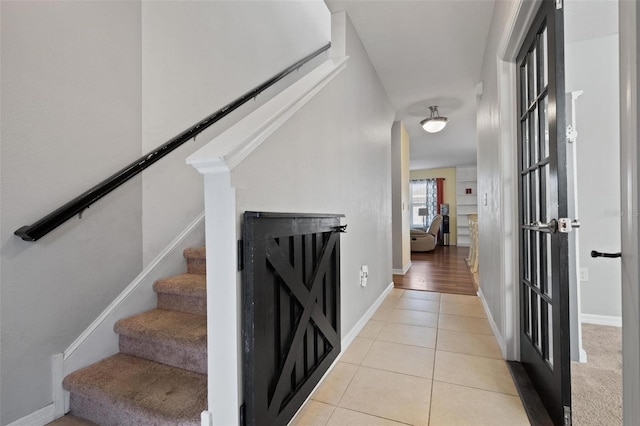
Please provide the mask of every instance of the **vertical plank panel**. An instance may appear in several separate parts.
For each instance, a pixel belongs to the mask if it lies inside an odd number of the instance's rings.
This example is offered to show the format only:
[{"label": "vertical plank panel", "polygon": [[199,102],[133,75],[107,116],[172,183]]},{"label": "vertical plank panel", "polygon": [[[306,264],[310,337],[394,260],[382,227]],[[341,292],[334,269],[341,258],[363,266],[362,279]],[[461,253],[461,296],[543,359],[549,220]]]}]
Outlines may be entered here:
[{"label": "vertical plank panel", "polygon": [[[308,234],[304,236],[304,258],[305,282],[310,289],[310,287],[316,265],[314,257],[313,234]],[[314,351],[315,343],[315,328],[313,324],[313,320],[311,320],[307,326],[304,351],[304,372],[305,377],[313,367],[315,363]]]},{"label": "vertical plank panel", "polygon": [[[334,329],[339,330],[341,326],[340,309],[340,245],[336,244],[335,248],[332,255],[333,263],[333,277],[331,283],[331,287],[334,293],[333,300],[334,322],[333,321]],[[335,349],[340,353],[340,340],[339,337]]]},{"label": "vertical plank panel", "polygon": [[[325,352],[325,345],[324,340],[321,333],[320,334],[317,330],[313,333],[315,334],[314,357],[316,363],[319,359],[324,356]],[[322,252],[323,242],[323,233],[315,233],[313,237],[314,241],[314,255],[315,263],[319,262],[319,257]],[[325,305],[326,297],[326,289],[323,282],[323,288],[318,299],[318,304],[326,315]]]},{"label": "vertical plank panel", "polygon": [[[334,327],[336,323],[336,312],[335,308],[336,298],[336,290],[333,278],[334,274],[335,262],[332,255],[331,264],[323,281],[324,287],[326,290],[326,316]],[[331,347],[325,338],[325,352],[331,351]],[[323,236],[326,245],[331,235],[330,233],[325,233]]]},{"label": "vertical plank panel", "polygon": [[[279,317],[277,318],[280,337],[280,345],[274,346],[277,352],[276,360],[278,367],[277,374],[275,378],[276,382],[279,379],[282,372],[283,354],[287,353],[291,336],[291,327],[292,329],[291,314],[294,302],[291,299],[289,292],[285,283],[280,279],[279,281],[278,296],[280,307]],[[285,257],[290,260],[291,254],[292,239],[289,237],[282,237],[280,240],[280,247]]]},{"label": "vertical plank panel", "polygon": [[334,273],[332,287],[335,294],[333,308],[335,312],[335,317],[334,329],[338,331],[338,342],[334,348],[335,352],[340,353],[341,348],[340,343],[340,327],[342,326],[340,316],[340,241],[337,242],[336,247],[333,251],[334,267]]},{"label": "vertical plank panel", "polygon": [[[309,288],[309,284],[305,279],[304,256],[303,235],[293,235],[294,245],[293,250],[294,257],[293,264],[297,277],[304,282],[306,287]],[[303,381],[305,377],[305,362],[306,338],[305,338],[301,349],[298,353],[297,358],[292,376],[292,389],[295,389],[299,383]],[[299,318],[301,317],[304,307],[296,302],[296,316],[295,325],[298,326]],[[292,336],[295,332],[295,326],[292,330]]]}]

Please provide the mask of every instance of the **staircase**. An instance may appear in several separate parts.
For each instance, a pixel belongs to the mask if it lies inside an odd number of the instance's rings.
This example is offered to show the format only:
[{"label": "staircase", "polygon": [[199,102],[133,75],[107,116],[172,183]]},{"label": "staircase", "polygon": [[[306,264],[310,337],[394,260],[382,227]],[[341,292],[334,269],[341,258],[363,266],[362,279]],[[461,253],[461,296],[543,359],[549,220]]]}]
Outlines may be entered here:
[{"label": "staircase", "polygon": [[184,253],[187,263],[187,273],[156,281],[153,287],[157,295],[157,308],[119,321],[115,324],[114,329],[119,335],[119,353],[69,375],[63,380],[63,387],[70,392],[70,413],[100,425],[199,425],[201,412],[207,409],[207,348],[206,307],[206,268],[204,248],[185,249]]}]

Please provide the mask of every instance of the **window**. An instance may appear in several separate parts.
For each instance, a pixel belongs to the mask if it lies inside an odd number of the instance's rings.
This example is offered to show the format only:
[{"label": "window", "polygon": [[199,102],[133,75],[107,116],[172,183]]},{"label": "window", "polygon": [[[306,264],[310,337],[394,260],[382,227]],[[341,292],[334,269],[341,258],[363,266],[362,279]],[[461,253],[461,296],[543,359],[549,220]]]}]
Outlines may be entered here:
[{"label": "window", "polygon": [[[422,179],[420,180],[412,180],[410,184],[410,214],[411,228],[427,228],[437,213],[437,206],[438,204],[436,179]],[[427,216],[420,216],[418,210],[422,208],[427,208]]]}]

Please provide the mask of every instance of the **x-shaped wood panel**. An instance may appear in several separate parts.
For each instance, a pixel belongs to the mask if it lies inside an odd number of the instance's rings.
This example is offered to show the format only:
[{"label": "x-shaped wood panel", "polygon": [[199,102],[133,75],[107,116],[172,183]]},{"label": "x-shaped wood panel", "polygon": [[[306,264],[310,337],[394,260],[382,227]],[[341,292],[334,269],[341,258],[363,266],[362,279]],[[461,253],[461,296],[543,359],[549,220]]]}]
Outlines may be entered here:
[{"label": "x-shaped wood panel", "polygon": [[333,251],[340,234],[334,231],[322,249],[317,265],[312,275],[311,285],[309,290],[298,276],[280,247],[274,240],[267,240],[266,245],[266,255],[268,260],[298,301],[303,307],[303,312],[297,325],[287,354],[271,401],[269,405],[269,417],[274,419],[277,415],[287,390],[287,383],[293,370],[298,354],[303,349],[303,340],[309,321],[313,320],[330,344],[335,346],[338,342],[338,334],[324,314],[321,308],[317,303],[318,296],[323,287],[323,279],[330,265]]}]

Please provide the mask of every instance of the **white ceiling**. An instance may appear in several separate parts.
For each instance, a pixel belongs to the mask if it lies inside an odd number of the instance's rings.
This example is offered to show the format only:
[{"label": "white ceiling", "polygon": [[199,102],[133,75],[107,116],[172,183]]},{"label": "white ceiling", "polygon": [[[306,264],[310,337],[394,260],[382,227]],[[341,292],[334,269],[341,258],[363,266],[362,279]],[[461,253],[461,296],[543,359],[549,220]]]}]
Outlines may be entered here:
[{"label": "white ceiling", "polygon": [[[397,0],[375,1],[363,1],[325,0],[331,12],[346,10],[367,51],[396,111],[396,119],[403,121],[409,133],[411,142],[411,170],[476,164],[476,109],[475,88],[479,81],[483,56],[494,6],[494,0],[427,0],[405,1]],[[428,134],[419,126],[419,121],[428,116],[429,105],[438,105],[441,115],[450,118],[447,127],[440,133]]]}]

